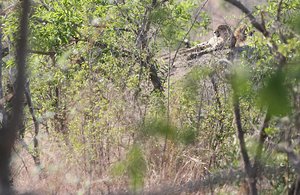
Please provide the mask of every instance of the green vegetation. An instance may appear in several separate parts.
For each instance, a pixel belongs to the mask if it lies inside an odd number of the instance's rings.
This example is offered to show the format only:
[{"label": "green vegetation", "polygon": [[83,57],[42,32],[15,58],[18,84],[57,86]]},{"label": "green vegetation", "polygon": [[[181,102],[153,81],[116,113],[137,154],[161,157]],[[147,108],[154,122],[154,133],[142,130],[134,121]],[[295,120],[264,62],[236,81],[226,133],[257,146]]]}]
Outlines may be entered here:
[{"label": "green vegetation", "polygon": [[[32,0],[29,14],[28,35],[27,80],[25,85],[24,121],[18,128],[18,135],[14,146],[10,177],[16,190],[20,192],[30,191],[49,194],[96,194],[119,193],[123,191],[139,194],[152,191],[164,194],[167,188],[170,194],[182,192],[221,193],[280,194],[293,193],[300,190],[299,154],[300,108],[300,16],[300,4],[298,0],[269,0],[263,4],[254,0],[257,6],[243,8],[233,0],[225,0],[221,3],[228,9],[244,11],[239,17],[240,23],[245,24],[253,34],[246,39],[247,48],[238,54],[239,58],[232,61],[225,60],[226,65],[222,65],[223,54],[200,56],[198,60],[187,61],[173,54],[184,47],[184,39],[191,39],[192,45],[200,41],[196,39],[211,31],[211,15],[203,10],[208,1],[151,0]],[[16,90],[17,54],[20,27],[19,22],[22,15],[22,2],[16,0],[0,1],[2,57],[0,96],[1,127],[0,135],[12,119]],[[236,178],[231,177],[229,170],[236,171]],[[186,182],[192,182],[196,187],[186,186]],[[0,144],[0,165],[3,160]],[[246,16],[245,9],[254,10]],[[206,180],[209,174],[213,179],[217,175],[215,180]],[[163,59],[162,55],[171,56],[168,60]],[[179,63],[185,68],[179,70]]]}]

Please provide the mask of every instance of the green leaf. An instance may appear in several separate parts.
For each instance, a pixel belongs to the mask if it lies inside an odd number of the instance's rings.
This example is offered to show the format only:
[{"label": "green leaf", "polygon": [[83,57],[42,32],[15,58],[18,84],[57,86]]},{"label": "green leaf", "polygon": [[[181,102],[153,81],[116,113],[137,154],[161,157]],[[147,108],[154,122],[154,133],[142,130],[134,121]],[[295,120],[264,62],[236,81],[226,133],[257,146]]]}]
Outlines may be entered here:
[{"label": "green leaf", "polygon": [[172,140],[172,139],[176,138],[176,128],[170,124],[167,120],[160,118],[156,119],[150,119],[145,125],[144,129],[142,129],[142,132],[147,135],[153,136],[158,135],[165,137]]},{"label": "green leaf", "polygon": [[272,135],[276,135],[274,134],[279,130],[276,128],[270,127],[265,129],[265,133],[270,136]]},{"label": "green leaf", "polygon": [[236,94],[238,94],[238,96],[244,96],[250,93],[251,91],[251,86],[249,70],[245,67],[241,65],[237,67],[233,70],[234,73],[231,78],[232,87]]},{"label": "green leaf", "polygon": [[186,145],[194,143],[197,137],[197,132],[194,130],[190,128],[191,129],[182,130],[179,134],[179,139],[182,143]]},{"label": "green leaf", "polygon": [[296,33],[300,34],[300,14],[296,14],[298,15],[294,16],[290,22],[290,24],[289,24],[291,28],[295,30]]},{"label": "green leaf", "polygon": [[285,84],[285,74],[281,71],[277,71],[277,72],[266,79],[266,84],[259,92],[259,98],[258,102],[261,107],[266,107],[269,109],[269,113],[272,115],[278,116],[287,115],[291,110],[291,105],[288,92],[287,87]]},{"label": "green leaf", "polygon": [[144,158],[143,152],[139,146],[138,145],[134,145],[128,153],[127,158],[127,171],[131,181],[131,185],[135,191],[136,190],[144,184],[144,177],[147,169],[146,162]]},{"label": "green leaf", "polygon": [[121,176],[126,175],[129,177],[131,188],[135,191],[139,188],[143,186],[144,182],[144,178],[147,170],[147,167],[143,152],[139,145],[136,144],[132,146],[132,147],[128,152],[125,159],[121,161],[116,163],[111,167],[111,171],[112,175],[117,176]]}]

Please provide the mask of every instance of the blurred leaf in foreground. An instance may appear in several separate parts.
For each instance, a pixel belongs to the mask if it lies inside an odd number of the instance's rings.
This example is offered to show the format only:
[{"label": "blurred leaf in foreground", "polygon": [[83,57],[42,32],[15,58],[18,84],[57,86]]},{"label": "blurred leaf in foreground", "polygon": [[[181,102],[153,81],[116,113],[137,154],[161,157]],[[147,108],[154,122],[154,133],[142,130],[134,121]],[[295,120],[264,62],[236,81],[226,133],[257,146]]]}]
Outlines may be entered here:
[{"label": "blurred leaf in foreground", "polygon": [[294,29],[295,32],[299,34],[300,34],[300,14],[298,14],[294,17],[291,18],[293,19],[289,22],[289,26],[293,29]]},{"label": "blurred leaf in foreground", "polygon": [[244,96],[248,94],[251,90],[250,76],[249,71],[246,67],[242,66],[237,66],[233,71],[234,73],[231,78],[231,81],[233,89],[238,96]]},{"label": "blurred leaf in foreground", "polygon": [[259,95],[258,104],[262,107],[266,107],[268,108],[271,115],[282,116],[286,115],[290,112],[291,108],[290,104],[290,100],[288,96],[288,90],[286,85],[285,84],[285,74],[281,71],[277,72],[266,79],[266,85],[259,91]]},{"label": "blurred leaf in foreground", "polygon": [[160,118],[156,119],[150,119],[145,125],[142,131],[143,131],[144,134],[152,136],[161,135],[159,136],[167,137],[167,138],[172,140],[173,139],[176,137],[176,128],[169,123],[168,122],[167,120]]},{"label": "blurred leaf in foreground", "polygon": [[117,163],[112,167],[112,171],[113,175],[117,176],[121,176],[126,175],[129,177],[130,185],[135,192],[137,190],[144,185],[144,177],[146,173],[147,169],[146,162],[143,153],[142,149],[137,145],[133,145],[132,147],[127,154],[125,159],[122,161]]}]

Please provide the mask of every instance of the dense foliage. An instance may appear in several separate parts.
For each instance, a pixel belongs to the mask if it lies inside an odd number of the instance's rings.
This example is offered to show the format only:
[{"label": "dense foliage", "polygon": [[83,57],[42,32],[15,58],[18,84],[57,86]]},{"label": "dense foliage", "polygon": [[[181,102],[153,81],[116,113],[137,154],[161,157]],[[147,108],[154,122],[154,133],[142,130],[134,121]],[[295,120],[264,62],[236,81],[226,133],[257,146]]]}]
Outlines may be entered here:
[{"label": "dense foliage", "polygon": [[[163,53],[174,57],[173,52],[183,47],[185,38],[200,42],[192,38],[207,34],[211,19],[203,8],[207,1],[147,0],[55,0],[34,0],[29,15],[29,46],[27,68],[25,119],[16,142],[15,156],[11,164],[14,184],[18,190],[39,190],[54,193],[76,192],[80,194],[93,194],[115,192],[126,189],[150,191],[163,183],[178,185],[229,169],[245,171],[247,180],[237,179],[220,183],[215,189],[208,185],[199,191],[213,190],[220,192],[242,192],[249,189],[243,183],[249,183],[251,194],[255,185],[260,193],[287,193],[299,188],[297,164],[299,158],[300,102],[299,69],[300,45],[300,3],[296,0],[270,0],[253,8],[253,18],[241,17],[241,23],[248,25],[247,50],[240,54],[239,58],[230,63],[230,67],[219,64],[219,60],[213,57],[209,64],[194,64],[184,77],[171,73],[175,66],[171,59],[167,62],[159,58]],[[2,99],[13,93],[16,71],[15,54],[21,5],[19,1],[1,1],[3,77]],[[260,171],[267,166],[277,170],[276,174],[265,173],[272,176],[261,177]],[[11,101],[6,101],[4,106],[9,114]],[[229,5],[230,0],[224,0],[224,4]],[[230,187],[222,185],[227,182]]]}]

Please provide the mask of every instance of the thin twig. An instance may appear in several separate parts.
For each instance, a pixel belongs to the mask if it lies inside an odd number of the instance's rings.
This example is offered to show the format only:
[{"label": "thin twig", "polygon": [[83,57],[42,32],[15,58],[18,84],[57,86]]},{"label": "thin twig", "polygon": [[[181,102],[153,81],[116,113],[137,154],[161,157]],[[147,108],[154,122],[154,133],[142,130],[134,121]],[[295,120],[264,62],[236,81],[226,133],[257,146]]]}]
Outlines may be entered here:
[{"label": "thin twig", "polygon": [[39,123],[35,115],[34,107],[32,102],[30,90],[29,85],[29,81],[27,81],[26,84],[25,88],[25,92],[26,100],[29,108],[30,114],[31,112],[32,119],[34,123],[34,136],[33,140],[34,144],[34,152],[32,156],[34,160],[36,166],[40,166],[40,161],[39,150],[38,146],[39,146],[37,137],[39,133]]},{"label": "thin twig", "polygon": [[269,112],[267,111],[263,120],[261,126],[259,130],[259,138],[258,145],[256,150],[256,154],[254,160],[254,162],[253,167],[255,176],[259,170],[260,166],[260,162],[262,154],[263,149],[263,145],[267,137],[267,135],[265,131],[266,128],[268,127],[270,119],[271,119]]},{"label": "thin twig", "polygon": [[[16,154],[20,159],[25,169],[27,174],[30,175],[29,171],[28,170],[28,166],[27,168],[26,164],[24,160],[16,150],[14,146],[13,149]],[[14,175],[13,177],[15,177]]]},{"label": "thin twig", "polygon": [[53,56],[57,53],[54,51],[42,51],[32,50],[28,50],[29,53],[43,55]]}]

